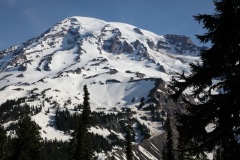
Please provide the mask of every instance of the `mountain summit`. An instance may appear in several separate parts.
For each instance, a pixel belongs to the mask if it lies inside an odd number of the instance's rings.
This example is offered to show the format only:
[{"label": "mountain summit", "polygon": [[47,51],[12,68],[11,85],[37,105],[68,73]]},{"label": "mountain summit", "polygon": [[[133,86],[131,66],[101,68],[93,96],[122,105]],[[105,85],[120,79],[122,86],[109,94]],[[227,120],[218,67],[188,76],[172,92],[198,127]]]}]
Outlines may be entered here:
[{"label": "mountain summit", "polygon": [[[93,18],[81,17],[69,17],[58,23],[39,36],[19,45],[11,47],[0,52],[0,98],[1,104],[8,100],[21,98],[23,103],[42,107],[42,111],[32,117],[42,128],[42,136],[48,139],[56,139],[68,140],[69,135],[64,133],[57,129],[54,119],[57,110],[63,110],[67,108],[72,114],[76,106],[82,103],[82,89],[83,85],[87,84],[89,89],[90,95],[91,110],[107,114],[124,112],[131,110],[133,117],[142,123],[147,125],[150,130],[150,138],[163,133],[162,124],[158,121],[152,121],[152,116],[149,110],[149,106],[154,108],[158,112],[162,112],[168,106],[173,106],[169,110],[176,109],[177,105],[175,105],[166,97],[170,92],[166,84],[175,73],[183,71],[188,74],[189,68],[188,63],[198,61],[199,51],[205,48],[196,46],[189,37],[181,35],[168,35],[161,36],[128,24],[113,22],[107,22]],[[108,129],[99,129],[93,128],[92,131],[104,135],[110,135],[112,131]],[[136,136],[136,142],[143,139],[140,134]],[[6,121],[5,126],[11,124]],[[118,133],[120,137],[122,133]]]}]

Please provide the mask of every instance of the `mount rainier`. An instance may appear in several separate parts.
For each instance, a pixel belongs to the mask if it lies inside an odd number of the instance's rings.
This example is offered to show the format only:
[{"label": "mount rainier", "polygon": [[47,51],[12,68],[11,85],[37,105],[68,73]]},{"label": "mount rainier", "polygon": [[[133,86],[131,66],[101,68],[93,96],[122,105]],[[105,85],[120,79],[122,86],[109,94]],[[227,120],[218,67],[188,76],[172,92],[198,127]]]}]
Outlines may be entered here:
[{"label": "mount rainier", "polygon": [[[93,18],[81,17],[69,17],[58,23],[39,36],[31,39],[24,43],[19,45],[13,46],[0,52],[0,104],[12,99],[24,99],[21,104],[33,105],[42,107],[42,111],[31,117],[41,126],[42,138],[62,140],[68,140],[70,136],[56,127],[54,118],[56,114],[56,110],[63,110],[67,108],[71,113],[78,112],[74,109],[77,105],[82,103],[83,85],[87,84],[90,95],[91,110],[95,112],[100,112],[106,114],[126,113],[126,110],[131,111],[131,117],[146,125],[149,130],[150,137],[145,140],[137,128],[137,123],[133,122],[132,125],[136,133],[135,139],[136,141],[135,153],[138,153],[140,159],[158,159],[161,146],[156,138],[164,134],[163,123],[152,118],[155,113],[164,111],[168,114],[173,114],[181,109],[181,103],[174,102],[167,97],[171,92],[167,85],[172,76],[179,72],[189,73],[189,63],[199,61],[199,52],[206,47],[199,47],[194,44],[189,37],[181,35],[173,35],[169,34],[162,36],[136,27],[128,24],[113,22],[107,22]],[[122,140],[125,133],[115,131],[105,127],[94,126],[90,129],[93,133],[97,133],[106,137],[113,132]],[[15,122],[6,120],[3,124],[6,127]],[[149,109],[152,105],[154,109]],[[153,148],[148,146],[153,144]]]}]

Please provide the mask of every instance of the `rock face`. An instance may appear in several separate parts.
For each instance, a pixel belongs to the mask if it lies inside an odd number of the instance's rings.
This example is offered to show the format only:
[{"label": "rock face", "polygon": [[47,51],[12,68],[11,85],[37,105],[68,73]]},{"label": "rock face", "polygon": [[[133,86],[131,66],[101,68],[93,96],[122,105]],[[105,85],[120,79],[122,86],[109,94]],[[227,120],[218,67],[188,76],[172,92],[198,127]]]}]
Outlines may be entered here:
[{"label": "rock face", "polygon": [[159,40],[157,43],[157,48],[162,49],[170,50],[171,48],[167,42],[165,41]]},{"label": "rock face", "polygon": [[167,34],[163,37],[165,37],[167,41],[171,44],[174,44],[181,43],[186,46],[189,45],[189,46],[193,45],[196,46],[189,37],[187,37],[183,35],[177,35]]},{"label": "rock face", "polygon": [[124,41],[119,52],[127,53],[130,54],[134,52],[132,51],[134,51],[132,46],[128,43],[125,41]]},{"label": "rock face", "polygon": [[[176,35],[168,34],[163,37],[168,41],[168,43],[171,45],[176,47],[174,48],[177,53],[184,54],[199,55],[199,52],[204,49],[206,49],[206,47],[199,47],[195,45],[189,37],[182,35]],[[165,44],[160,42],[159,45],[160,47],[161,45],[164,49],[164,45],[167,45]]]}]

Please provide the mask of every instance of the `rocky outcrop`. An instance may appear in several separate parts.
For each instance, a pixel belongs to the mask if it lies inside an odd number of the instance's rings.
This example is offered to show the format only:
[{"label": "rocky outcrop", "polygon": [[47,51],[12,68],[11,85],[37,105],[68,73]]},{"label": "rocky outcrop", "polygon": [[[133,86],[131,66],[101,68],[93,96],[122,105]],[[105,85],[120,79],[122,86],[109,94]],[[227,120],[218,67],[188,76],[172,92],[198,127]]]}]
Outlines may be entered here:
[{"label": "rocky outcrop", "polygon": [[[199,55],[201,50],[206,49],[206,47],[197,47],[189,37],[182,35],[178,35],[168,34],[163,37],[167,40],[167,42],[170,44],[176,47],[174,47],[174,48],[177,53],[184,54],[195,55]],[[160,44],[159,46],[161,46]]]},{"label": "rocky outcrop", "polygon": [[139,78],[143,78],[147,76],[143,73],[137,72],[136,71],[136,76]]},{"label": "rocky outcrop", "polygon": [[171,48],[167,42],[160,40],[157,42],[157,48],[160,49],[170,50]]},{"label": "rocky outcrop", "polygon": [[159,67],[158,70],[162,72],[166,73],[166,71],[164,67],[160,64],[158,62],[157,66]]},{"label": "rocky outcrop", "polygon": [[78,68],[74,70],[69,70],[62,72],[59,73],[59,75],[60,75],[65,72],[66,73],[79,74],[83,73],[82,72],[82,69],[80,68]]},{"label": "rocky outcrop", "polygon": [[11,61],[12,62],[8,65],[15,66],[16,66],[20,63],[22,63],[27,60],[27,59],[26,55],[22,54],[17,56]]},{"label": "rocky outcrop", "polygon": [[121,41],[119,40],[118,36],[116,36],[104,42],[103,49],[111,53],[114,53],[119,47],[121,45]]},{"label": "rocky outcrop", "polygon": [[150,58],[149,53],[147,51],[147,47],[145,47],[143,43],[142,43],[138,40],[136,40],[133,44],[134,47],[137,52],[138,55],[141,55],[146,58]]},{"label": "rocky outcrop", "polygon": [[107,73],[112,75],[118,73],[118,70],[116,69],[109,69],[111,70]]},{"label": "rocky outcrop", "polygon": [[27,70],[27,66],[25,65],[20,65],[18,69],[18,71],[26,71]]},{"label": "rocky outcrop", "polygon": [[153,42],[149,40],[148,39],[147,43],[150,49],[155,50],[156,50],[156,46],[155,46],[154,42]]},{"label": "rocky outcrop", "polygon": [[137,33],[143,35],[143,34],[139,28],[134,28],[133,30]]},{"label": "rocky outcrop", "polygon": [[185,45],[196,45],[192,42],[191,38],[188,37],[183,35],[176,35],[170,34],[166,34],[164,37],[169,43],[174,45],[175,44],[179,43],[179,42]]},{"label": "rocky outcrop", "polygon": [[68,33],[69,33],[73,36],[75,36],[79,35],[78,30],[78,28],[69,28]]},{"label": "rocky outcrop", "polygon": [[121,81],[114,79],[110,79],[105,81],[107,82],[105,83],[121,83]]},{"label": "rocky outcrop", "polygon": [[76,74],[81,74],[82,71],[81,68],[77,68],[75,71]]},{"label": "rocky outcrop", "polygon": [[15,77],[20,77],[18,78],[23,77],[25,76],[22,74],[20,74]]},{"label": "rocky outcrop", "polygon": [[44,63],[43,70],[46,71],[51,71],[49,64],[50,66],[52,59],[51,55],[50,57],[48,57],[45,61],[45,65]]},{"label": "rocky outcrop", "polygon": [[130,54],[134,51],[132,46],[128,43],[125,41],[124,41],[121,47],[120,52],[126,53]]}]

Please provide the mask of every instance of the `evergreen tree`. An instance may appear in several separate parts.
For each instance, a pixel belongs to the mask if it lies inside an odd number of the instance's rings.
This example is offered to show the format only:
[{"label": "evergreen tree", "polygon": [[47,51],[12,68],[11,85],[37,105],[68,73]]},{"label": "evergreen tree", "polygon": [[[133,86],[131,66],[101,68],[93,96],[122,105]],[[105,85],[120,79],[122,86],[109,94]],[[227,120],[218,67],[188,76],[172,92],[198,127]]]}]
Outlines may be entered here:
[{"label": "evergreen tree", "polygon": [[[190,63],[191,72],[188,76],[182,73],[172,79],[171,85],[176,91],[173,97],[177,98],[187,89],[191,89],[191,96],[198,99],[199,103],[194,103],[187,99],[183,99],[186,103],[186,112],[179,117],[178,124],[179,132],[183,131],[188,134],[184,142],[189,153],[196,156],[201,154],[204,152],[210,152],[214,150],[215,147],[220,148],[221,160],[234,160],[240,159],[240,149],[238,141],[240,133],[240,106],[240,45],[240,0],[215,0],[215,13],[211,15],[201,14],[195,16],[195,19],[203,24],[205,28],[208,32],[203,35],[199,35],[197,36],[201,42],[211,42],[211,48],[201,51],[201,63]],[[214,126],[208,131],[209,126]]]},{"label": "evergreen tree", "polygon": [[128,125],[126,136],[126,156],[127,160],[133,160],[132,144],[131,137],[131,127],[132,126]]},{"label": "evergreen tree", "polygon": [[88,91],[87,85],[84,85],[83,89],[84,93],[83,99],[83,103],[82,120],[83,124],[84,138],[84,148],[85,152],[84,157],[86,160],[94,159],[94,155],[93,150],[92,141],[90,133],[88,133],[88,130],[91,126],[91,111],[90,104],[89,99],[90,101],[89,95],[90,95]]},{"label": "evergreen tree", "polygon": [[167,160],[166,157],[166,148],[164,146],[162,149],[162,160]]},{"label": "evergreen tree", "polygon": [[55,139],[56,140],[47,140],[45,137],[44,144],[43,156],[42,160],[67,160],[69,159],[68,157],[67,148],[68,142],[66,141],[59,140],[61,141],[59,141]]},{"label": "evergreen tree", "polygon": [[190,160],[190,158],[188,156],[187,152],[185,151],[185,147],[186,147],[184,143],[184,138],[183,140],[184,137],[183,132],[179,132],[178,139],[178,143],[177,147],[178,151],[177,149],[178,153],[178,157],[177,155],[178,159],[179,160]]},{"label": "evergreen tree", "polygon": [[165,123],[165,129],[167,133],[167,139],[166,146],[164,148],[164,152],[166,152],[165,154],[166,160],[174,160],[173,145],[173,134],[172,130],[171,123],[169,116],[168,115]]},{"label": "evergreen tree", "polygon": [[8,157],[8,142],[5,129],[0,125],[0,160],[6,160]]},{"label": "evergreen tree", "polygon": [[72,139],[70,140],[69,147],[69,153],[70,159],[75,160],[84,160],[84,155],[85,151],[84,144],[84,137],[86,133],[85,129],[84,131],[84,126],[82,121],[82,117],[80,116],[73,133],[72,134]]},{"label": "evergreen tree", "polygon": [[19,120],[18,125],[18,129],[16,130],[16,134],[17,138],[15,139],[13,139],[13,144],[12,142],[13,148],[13,152],[11,156],[11,159],[18,160],[41,160],[42,150],[43,146],[42,141],[39,130],[41,128],[33,121],[31,121],[31,117],[29,115],[25,115],[22,119]]},{"label": "evergreen tree", "polygon": [[131,101],[133,104],[135,101],[135,97],[133,97]]},{"label": "evergreen tree", "polygon": [[89,96],[90,95],[88,91],[87,85],[84,85],[83,90],[84,91],[83,104],[82,119],[83,123],[86,128],[89,128],[91,123],[91,117],[90,119],[91,112],[89,100],[90,99]]},{"label": "evergreen tree", "polygon": [[94,155],[93,145],[91,133],[87,132],[85,136],[84,137],[84,142],[83,140],[84,144],[84,148],[85,152],[84,156],[84,160],[93,160],[97,159],[97,156]]},{"label": "evergreen tree", "polygon": [[92,144],[92,140],[91,135],[88,131],[91,125],[91,112],[89,100],[89,91],[88,93],[87,85],[84,85],[83,89],[84,93],[83,102],[83,108],[82,115],[80,116],[73,133],[72,134],[72,138],[70,141],[69,147],[69,151],[71,159],[78,160],[89,160],[96,159],[96,157],[94,155]]}]

